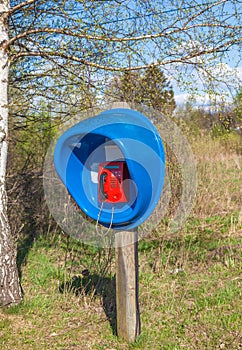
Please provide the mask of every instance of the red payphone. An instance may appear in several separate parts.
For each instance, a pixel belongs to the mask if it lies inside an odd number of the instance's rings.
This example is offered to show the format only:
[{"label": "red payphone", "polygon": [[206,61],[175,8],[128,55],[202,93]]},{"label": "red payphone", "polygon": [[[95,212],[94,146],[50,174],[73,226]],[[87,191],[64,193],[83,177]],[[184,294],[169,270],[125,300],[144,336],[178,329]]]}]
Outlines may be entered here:
[{"label": "red payphone", "polygon": [[109,162],[103,162],[99,164],[98,173],[98,198],[100,202],[111,203],[123,203],[128,202],[129,190],[128,182],[123,182],[129,178],[129,174],[126,162],[122,161],[111,161]]}]

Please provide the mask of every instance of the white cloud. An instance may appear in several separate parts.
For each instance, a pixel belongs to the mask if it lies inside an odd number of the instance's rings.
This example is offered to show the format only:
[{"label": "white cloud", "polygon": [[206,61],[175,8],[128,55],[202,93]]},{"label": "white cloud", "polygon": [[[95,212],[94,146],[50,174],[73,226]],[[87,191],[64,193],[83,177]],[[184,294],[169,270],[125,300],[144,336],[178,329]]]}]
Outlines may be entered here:
[{"label": "white cloud", "polygon": [[175,95],[175,99],[177,106],[182,105],[188,102],[191,102],[193,106],[198,106],[196,107],[211,105],[211,96],[210,96],[207,94],[194,94],[185,93],[181,94]]},{"label": "white cloud", "polygon": [[181,94],[175,95],[175,99],[177,106],[179,106],[183,105],[188,102],[192,102],[190,103],[195,107],[208,107],[221,104],[224,103],[228,104],[232,101],[225,96],[216,94],[206,94],[208,93],[194,94],[185,93]]},{"label": "white cloud", "polygon": [[177,105],[181,105],[185,103],[189,100],[190,94],[186,93],[182,93],[184,94],[179,94],[174,96],[175,98],[175,100]]},{"label": "white cloud", "polygon": [[242,66],[238,66],[240,67],[235,68],[236,72],[237,75],[239,80],[240,80],[240,84],[242,81]]},{"label": "white cloud", "polygon": [[[213,104],[226,103],[230,103],[235,96],[238,90],[242,85],[242,65],[237,67],[232,67],[226,63],[220,63],[212,68],[210,66],[210,72],[209,77],[213,76],[215,78],[212,82],[212,86],[211,84],[206,85],[206,80],[207,78],[206,73],[202,72],[198,75],[198,73],[193,76],[193,80],[189,85],[188,92],[186,92],[186,82],[184,85],[184,92],[180,93],[179,89],[175,90],[175,99],[178,106],[184,104],[189,101],[193,102],[193,106],[210,106]],[[210,93],[206,93],[209,89]]]},{"label": "white cloud", "polygon": [[216,78],[222,82],[223,84],[223,82],[227,84],[230,83],[230,84],[235,86],[235,87],[241,84],[242,80],[242,66],[234,67],[229,66],[227,63],[218,63],[215,68],[211,70],[211,72],[215,78]]}]

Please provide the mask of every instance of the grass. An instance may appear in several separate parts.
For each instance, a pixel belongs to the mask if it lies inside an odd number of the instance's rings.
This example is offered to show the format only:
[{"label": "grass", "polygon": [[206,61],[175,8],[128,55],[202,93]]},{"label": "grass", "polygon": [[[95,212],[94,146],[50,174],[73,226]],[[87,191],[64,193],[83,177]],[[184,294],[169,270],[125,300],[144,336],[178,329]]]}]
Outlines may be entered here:
[{"label": "grass", "polygon": [[[139,245],[139,253],[140,273],[139,278],[142,333],[134,344],[128,344],[117,338],[110,322],[110,310],[104,308],[114,303],[114,286],[112,290],[113,261],[109,262],[110,277],[98,276],[101,280],[99,290],[94,292],[96,270],[93,264],[97,253],[91,250],[89,258],[90,272],[89,280],[80,274],[84,267],[80,259],[79,264],[74,264],[74,270],[70,272],[69,263],[65,267],[64,244],[59,240],[51,246],[47,238],[41,237],[33,244],[22,272],[22,283],[25,293],[24,304],[8,309],[2,310],[0,316],[0,345],[4,349],[123,349],[240,349],[241,345],[240,331],[241,323],[241,292],[240,225],[237,212],[232,220],[230,216],[221,218],[215,217],[202,220],[190,220],[184,228],[184,232],[171,237],[162,236],[160,241],[141,241]],[[79,271],[79,284],[61,292],[59,286],[64,282],[71,281],[77,276]],[[229,222],[234,222],[237,234],[231,237],[227,235]],[[72,241],[72,249],[83,249],[79,243]],[[88,283],[92,284],[93,288],[86,288]]]},{"label": "grass", "polygon": [[[194,149],[198,162],[198,192],[194,209],[189,218],[180,231],[171,235],[161,227],[159,231],[139,242],[139,297],[142,332],[134,344],[128,344],[115,335],[115,264],[112,251],[102,250],[87,246],[62,234],[39,236],[32,244],[26,240],[27,247],[21,246],[22,252],[28,255],[20,254],[21,270],[21,280],[24,292],[24,303],[9,309],[0,309],[0,348],[13,350],[22,349],[50,350],[55,349],[69,350],[73,349],[120,350],[132,349],[209,350],[220,349],[237,350],[242,349],[242,341],[241,326],[242,322],[241,297],[241,239],[242,233],[241,198],[239,194],[241,156],[221,153],[218,144],[204,144],[207,152],[201,153],[201,145],[198,141]],[[89,274],[83,273],[88,270]]]}]

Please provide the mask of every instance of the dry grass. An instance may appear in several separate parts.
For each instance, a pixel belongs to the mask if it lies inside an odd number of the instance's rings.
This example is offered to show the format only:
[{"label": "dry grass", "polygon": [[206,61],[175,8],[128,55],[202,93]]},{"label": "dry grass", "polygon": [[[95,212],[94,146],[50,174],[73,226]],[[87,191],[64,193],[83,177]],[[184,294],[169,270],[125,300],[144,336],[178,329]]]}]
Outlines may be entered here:
[{"label": "dry grass", "polygon": [[240,211],[242,207],[242,156],[225,148],[219,139],[212,140],[208,136],[197,140],[193,146],[193,150],[197,161],[198,173],[198,188],[196,198],[197,196],[194,212],[194,216],[203,217],[218,215],[222,216],[235,211]]}]

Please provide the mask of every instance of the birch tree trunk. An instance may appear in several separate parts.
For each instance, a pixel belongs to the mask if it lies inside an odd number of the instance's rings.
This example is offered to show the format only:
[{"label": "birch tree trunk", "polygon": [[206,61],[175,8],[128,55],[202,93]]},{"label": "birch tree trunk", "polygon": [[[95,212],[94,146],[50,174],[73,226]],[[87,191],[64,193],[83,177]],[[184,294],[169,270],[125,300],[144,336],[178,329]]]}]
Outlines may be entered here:
[{"label": "birch tree trunk", "polygon": [[9,5],[8,0],[0,0],[0,304],[4,306],[19,303],[22,299],[22,295],[16,262],[16,249],[13,238],[11,235],[7,213],[7,205],[6,182],[5,178],[6,174],[6,170],[8,146],[8,85],[9,63],[8,54],[4,47],[8,40],[8,15]]}]

